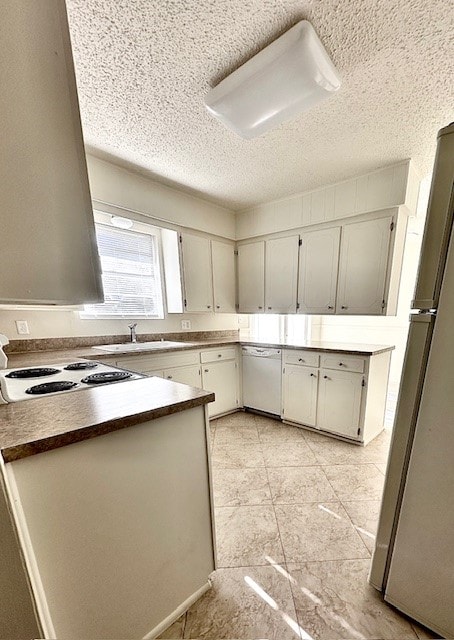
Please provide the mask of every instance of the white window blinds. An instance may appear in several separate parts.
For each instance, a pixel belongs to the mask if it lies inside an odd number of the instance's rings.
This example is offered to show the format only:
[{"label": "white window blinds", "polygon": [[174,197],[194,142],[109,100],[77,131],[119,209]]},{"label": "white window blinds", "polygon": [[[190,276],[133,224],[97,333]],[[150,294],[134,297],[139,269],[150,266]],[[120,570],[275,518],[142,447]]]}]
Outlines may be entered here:
[{"label": "white window blinds", "polygon": [[102,304],[86,305],[84,315],[92,317],[120,317],[124,318],[147,317],[163,317],[161,283],[158,250],[158,239],[155,235],[111,227],[101,224],[96,224],[97,243],[101,262],[105,302]]}]

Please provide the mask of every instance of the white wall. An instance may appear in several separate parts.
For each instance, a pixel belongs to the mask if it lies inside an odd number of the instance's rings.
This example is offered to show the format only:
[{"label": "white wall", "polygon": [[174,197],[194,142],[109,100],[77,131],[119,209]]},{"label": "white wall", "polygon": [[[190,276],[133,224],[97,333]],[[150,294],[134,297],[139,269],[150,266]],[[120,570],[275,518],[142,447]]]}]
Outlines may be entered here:
[{"label": "white wall", "polygon": [[164,221],[232,239],[235,239],[235,214],[231,211],[202,199],[159,183],[106,161],[87,154],[87,163],[92,199],[98,202],[113,205]]},{"label": "white wall", "polygon": [[[231,239],[235,237],[235,213],[202,199],[163,185],[108,162],[88,155],[87,160],[92,197],[98,208],[103,203],[173,224],[195,229]],[[22,339],[81,336],[126,334],[129,320],[81,319],[78,312],[70,308],[47,308],[28,306],[9,306],[0,308],[0,331],[10,339]],[[181,331],[181,322],[183,318],[191,321],[191,331],[238,329],[237,315],[233,314],[192,314],[172,315],[160,320],[138,320],[138,334]],[[30,335],[19,335],[16,330],[15,320],[26,320],[29,325]]]}]

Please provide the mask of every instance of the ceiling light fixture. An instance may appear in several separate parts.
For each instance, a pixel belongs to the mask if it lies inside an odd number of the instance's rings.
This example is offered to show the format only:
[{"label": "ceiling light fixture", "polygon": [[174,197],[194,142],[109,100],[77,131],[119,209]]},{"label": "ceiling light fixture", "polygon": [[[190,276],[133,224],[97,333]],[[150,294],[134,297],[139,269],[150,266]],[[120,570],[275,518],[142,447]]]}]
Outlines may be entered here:
[{"label": "ceiling light fixture", "polygon": [[339,75],[311,24],[304,20],[298,23],[232,73],[209,92],[205,99],[205,104],[209,112],[241,137],[249,139],[261,135],[270,129],[306,110],[338,90],[341,84]]}]

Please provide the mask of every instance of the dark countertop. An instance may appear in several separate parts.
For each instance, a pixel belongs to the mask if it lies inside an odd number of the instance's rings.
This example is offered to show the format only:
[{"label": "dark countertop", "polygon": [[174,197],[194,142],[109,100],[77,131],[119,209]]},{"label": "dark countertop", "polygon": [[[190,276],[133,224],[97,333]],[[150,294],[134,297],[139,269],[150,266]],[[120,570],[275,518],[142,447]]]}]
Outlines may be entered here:
[{"label": "dark countertop", "polygon": [[214,394],[156,377],[151,377],[56,395],[46,398],[39,398],[0,406],[0,452],[5,462],[10,462],[32,455],[67,445],[205,404],[214,400]]},{"label": "dark countertop", "polygon": [[231,338],[227,337],[197,341],[192,341],[186,345],[182,344],[175,347],[167,347],[160,349],[117,352],[110,352],[89,347],[78,347],[66,349],[30,352],[16,352],[8,354],[8,368],[27,366],[33,366],[41,364],[54,364],[65,363],[75,359],[87,359],[98,360],[107,358],[112,359],[119,357],[141,355],[149,355],[176,352],[180,351],[237,345],[246,346],[255,346],[284,349],[300,349],[330,353],[342,353],[352,355],[372,356],[395,349],[394,345],[382,345],[328,342],[320,341],[310,341],[305,343],[285,342],[278,343],[262,340]]}]

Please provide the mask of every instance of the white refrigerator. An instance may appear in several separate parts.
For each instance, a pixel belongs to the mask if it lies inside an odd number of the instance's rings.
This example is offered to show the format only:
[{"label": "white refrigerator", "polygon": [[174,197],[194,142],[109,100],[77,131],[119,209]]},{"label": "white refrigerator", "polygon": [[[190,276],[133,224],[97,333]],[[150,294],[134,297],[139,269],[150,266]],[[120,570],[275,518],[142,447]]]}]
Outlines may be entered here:
[{"label": "white refrigerator", "polygon": [[437,150],[426,222],[406,352],[376,541],[369,582],[382,592],[385,600],[409,616],[446,638],[454,638],[454,231],[453,226],[454,204],[454,123],[439,132]]}]

